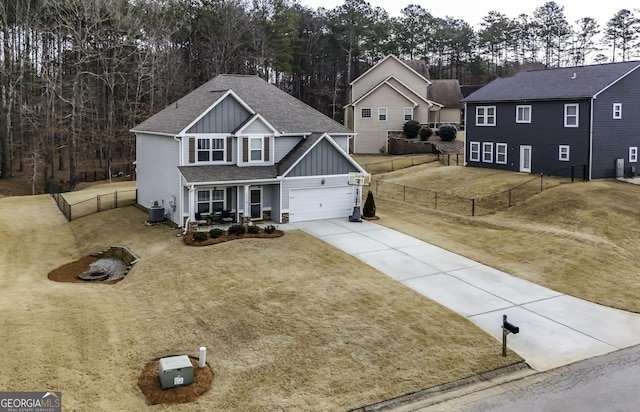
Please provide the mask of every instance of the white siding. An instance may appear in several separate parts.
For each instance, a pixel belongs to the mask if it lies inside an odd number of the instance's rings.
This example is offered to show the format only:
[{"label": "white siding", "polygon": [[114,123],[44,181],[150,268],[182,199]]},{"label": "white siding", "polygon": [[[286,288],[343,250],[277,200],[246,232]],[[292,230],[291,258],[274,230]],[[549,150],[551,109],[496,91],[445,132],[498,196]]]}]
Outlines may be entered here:
[{"label": "white siding", "polygon": [[[171,137],[165,136],[156,136],[144,134],[136,134],[136,163],[138,198],[138,203],[145,208],[151,207],[156,200],[160,205],[165,204],[165,214],[174,222],[181,225],[180,194],[180,175],[177,167],[179,163],[179,143]],[[178,204],[175,213],[171,209],[169,203],[174,196]]]},{"label": "white siding", "polygon": [[[348,186],[348,174],[343,175],[323,176],[287,178],[282,180],[282,212],[288,212],[289,208],[289,198],[291,189],[302,188],[320,188],[324,186],[330,187],[339,186]],[[323,179],[325,180],[325,185],[321,184]]]}]

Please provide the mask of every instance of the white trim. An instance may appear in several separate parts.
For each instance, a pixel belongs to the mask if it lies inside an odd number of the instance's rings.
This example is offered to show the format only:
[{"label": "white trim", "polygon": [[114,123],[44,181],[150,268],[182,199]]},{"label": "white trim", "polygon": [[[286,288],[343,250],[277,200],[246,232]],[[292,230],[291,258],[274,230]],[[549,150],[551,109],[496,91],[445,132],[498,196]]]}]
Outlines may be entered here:
[{"label": "white trim", "polygon": [[[495,148],[495,163],[498,164],[507,164],[508,154],[508,145],[505,143],[496,143]],[[499,149],[504,148],[504,158],[501,162],[500,158],[501,154]]]},{"label": "white trim", "polygon": [[[485,163],[493,163],[493,142],[482,142],[482,162]],[[489,159],[487,160],[486,156],[484,156],[488,154],[489,155]],[[487,150],[488,147],[491,150]]]},{"label": "white trim", "polygon": [[387,81],[391,78],[394,79],[411,91],[414,95],[422,100],[428,104],[432,104],[429,100],[421,96],[416,93],[411,89],[406,86],[400,81],[393,76],[390,76],[383,81],[379,83],[366,93],[358,99],[350,104],[356,105],[372,94],[381,87],[385,85],[393,90],[404,98],[410,102],[416,107],[419,105],[417,102],[394,86]]},{"label": "white trim", "polygon": [[[478,162],[482,161],[481,160],[481,146],[480,142],[476,141],[470,141],[469,152],[469,161]],[[476,148],[476,150],[473,149],[474,145]]]},{"label": "white trim", "polygon": [[225,93],[206,109],[199,115],[190,123],[177,134],[183,137],[187,132],[187,131],[207,114],[216,106],[228,96],[230,95],[236,99],[251,115],[255,114],[255,111],[236,94],[233,90],[230,89]]},{"label": "white trim", "polygon": [[[414,112],[413,107],[403,107],[403,121],[406,122],[412,120],[414,120]],[[407,111],[409,111],[409,119],[407,119]]]},{"label": "white trim", "polygon": [[[579,103],[566,103],[568,104],[564,104],[564,127],[567,128],[578,128],[579,126],[579,122],[580,118],[579,113],[579,107],[580,109]],[[569,107],[575,107],[576,111],[575,115],[569,115],[572,117],[576,116],[575,117],[575,121],[576,119],[575,125],[573,124],[568,124],[567,120],[569,116],[567,113],[567,111]]]},{"label": "white trim", "polygon": [[630,70],[626,73],[621,76],[617,79],[612,82],[601,90],[596,93],[592,98],[593,99],[597,98],[599,94],[603,93],[605,91],[611,87],[622,79],[627,76],[631,73],[639,68],[640,68],[640,62],[638,65]]},{"label": "white trim", "polygon": [[[516,123],[523,124],[532,122],[532,106],[530,105],[516,105]],[[527,109],[529,109],[525,111],[523,110],[523,114],[526,113],[528,118],[524,119],[519,119],[519,109]]]},{"label": "white trim", "polygon": [[570,146],[568,145],[559,145],[558,148],[558,160],[561,161],[570,161]]},{"label": "white trim", "polygon": [[[388,109],[387,107],[378,107],[378,111],[377,120],[380,122],[386,122],[389,120]],[[384,119],[381,119],[382,111],[384,111]]]},{"label": "white trim", "polygon": [[423,76],[394,55],[389,54],[382,59],[357,78],[350,83],[351,86],[369,73],[386,60],[392,58],[400,63],[418,76],[423,80],[429,85],[433,84],[431,81]]},{"label": "white trim", "polygon": [[612,118],[615,119],[622,119],[622,103],[613,103],[612,108]]},{"label": "white trim", "polygon": [[[520,172],[531,173],[532,167],[531,169],[532,159],[532,146],[528,145],[520,145],[520,149],[519,170]],[[528,167],[525,167],[524,162],[525,156],[523,155],[526,150],[528,153]]]},{"label": "white trim", "polygon": [[[314,149],[324,138],[337,149],[343,156],[348,161],[358,170],[364,173],[369,173],[360,165],[346,152],[340,146],[329,134],[325,132],[318,139],[308,150],[304,153],[285,171],[281,174],[281,178],[285,178],[290,179],[290,177],[286,177],[288,173],[289,173],[301,162],[303,158],[307,156],[310,151]],[[302,177],[308,177],[307,175]]]},{"label": "white trim", "polygon": [[[265,152],[265,137],[268,136],[260,135],[247,135],[246,138],[248,139],[247,144],[247,163],[262,163],[266,162],[264,154]],[[252,149],[252,141],[257,141],[258,139],[260,142],[260,159],[252,159],[252,152],[259,149]]]},{"label": "white trim", "polygon": [[239,129],[235,132],[235,135],[238,136],[244,133],[244,130],[254,123],[259,120],[273,132],[274,136],[279,136],[280,132],[273,127],[266,119],[259,114],[256,114]]},{"label": "white trim", "polygon": [[[475,126],[480,127],[492,127],[496,126],[497,122],[497,111],[496,106],[476,106],[475,117]],[[487,121],[490,116],[486,113],[488,109],[493,109],[493,123],[488,123]],[[484,109],[484,113],[481,117],[478,113],[480,109]],[[479,118],[483,118],[483,123],[478,122]]]},{"label": "white trim", "polygon": [[637,163],[638,159],[638,147],[629,147],[629,163]]}]

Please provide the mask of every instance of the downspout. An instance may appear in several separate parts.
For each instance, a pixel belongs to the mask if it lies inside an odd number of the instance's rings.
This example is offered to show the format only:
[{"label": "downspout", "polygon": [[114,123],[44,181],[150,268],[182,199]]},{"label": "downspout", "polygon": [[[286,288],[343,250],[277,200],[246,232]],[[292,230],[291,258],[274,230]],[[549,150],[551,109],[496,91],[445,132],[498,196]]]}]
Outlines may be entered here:
[{"label": "downspout", "polygon": [[[178,178],[178,184],[177,186],[179,190],[177,203],[176,210],[180,219],[181,224],[184,223],[185,228],[188,228],[189,219],[185,222],[184,222],[183,215],[183,197],[182,180],[179,172],[177,176]],[[183,145],[182,138],[176,135],[173,138],[178,144],[179,149],[178,152],[179,153],[178,166],[182,166],[183,158]]]},{"label": "downspout", "polygon": [[593,146],[592,148],[593,142],[593,124],[594,104],[595,96],[591,98],[590,111],[590,115],[589,138],[589,144],[588,169],[588,180],[591,181],[592,179],[592,166]]}]

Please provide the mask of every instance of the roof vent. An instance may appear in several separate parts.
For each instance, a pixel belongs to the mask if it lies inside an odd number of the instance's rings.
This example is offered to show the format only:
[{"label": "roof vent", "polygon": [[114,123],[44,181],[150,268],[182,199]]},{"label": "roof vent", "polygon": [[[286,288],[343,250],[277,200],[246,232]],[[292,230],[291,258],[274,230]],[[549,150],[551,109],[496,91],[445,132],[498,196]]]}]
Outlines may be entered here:
[{"label": "roof vent", "polygon": [[576,79],[577,78],[577,74],[574,72],[572,77],[570,78],[572,79]]}]

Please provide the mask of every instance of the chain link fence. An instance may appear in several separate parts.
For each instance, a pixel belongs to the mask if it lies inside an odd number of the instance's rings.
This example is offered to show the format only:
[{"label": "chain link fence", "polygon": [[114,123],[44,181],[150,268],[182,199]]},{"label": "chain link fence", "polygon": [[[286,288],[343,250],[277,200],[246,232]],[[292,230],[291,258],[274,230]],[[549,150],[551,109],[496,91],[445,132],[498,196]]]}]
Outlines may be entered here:
[{"label": "chain link fence", "polygon": [[55,200],[59,208],[69,221],[91,214],[106,210],[127,206],[134,205],[137,199],[137,189],[117,191],[110,193],[96,195],[96,197],[87,199],[71,204],[69,204],[65,198],[63,193],[52,193],[52,196]]}]

